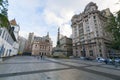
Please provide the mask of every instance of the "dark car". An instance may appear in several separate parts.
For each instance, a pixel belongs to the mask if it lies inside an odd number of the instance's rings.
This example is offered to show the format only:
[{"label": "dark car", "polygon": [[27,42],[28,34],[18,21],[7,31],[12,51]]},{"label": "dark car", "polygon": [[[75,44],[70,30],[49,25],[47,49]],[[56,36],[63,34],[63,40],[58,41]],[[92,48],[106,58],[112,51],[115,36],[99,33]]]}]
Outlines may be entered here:
[{"label": "dark car", "polygon": [[23,52],[23,54],[21,55],[26,56],[31,56],[31,53],[29,52]]}]

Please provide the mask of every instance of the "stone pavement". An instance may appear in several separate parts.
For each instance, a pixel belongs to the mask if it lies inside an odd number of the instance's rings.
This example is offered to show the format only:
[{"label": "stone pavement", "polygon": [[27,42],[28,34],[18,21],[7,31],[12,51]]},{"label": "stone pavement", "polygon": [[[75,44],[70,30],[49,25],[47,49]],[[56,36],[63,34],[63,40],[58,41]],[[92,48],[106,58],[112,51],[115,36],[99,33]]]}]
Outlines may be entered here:
[{"label": "stone pavement", "polygon": [[120,68],[115,68],[114,66],[108,65],[103,64],[105,63],[100,63],[96,62],[86,61],[70,59],[56,59],[46,58],[43,60],[35,58],[37,57],[27,56],[17,56],[19,57],[14,57],[5,61],[1,63],[0,64],[0,80],[120,80]]}]

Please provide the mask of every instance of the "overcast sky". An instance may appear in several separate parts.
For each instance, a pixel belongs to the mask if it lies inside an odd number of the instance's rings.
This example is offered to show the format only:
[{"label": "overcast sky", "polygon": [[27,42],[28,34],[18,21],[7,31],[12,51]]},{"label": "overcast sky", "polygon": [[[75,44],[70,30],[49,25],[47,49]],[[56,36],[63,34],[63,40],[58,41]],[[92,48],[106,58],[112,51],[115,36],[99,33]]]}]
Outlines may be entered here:
[{"label": "overcast sky", "polygon": [[118,4],[116,3],[120,0],[8,0],[9,4],[8,13],[9,20],[13,19],[15,18],[17,22],[20,26],[20,36],[22,36],[26,38],[28,38],[28,34],[33,31],[36,36],[45,36],[48,31],[55,47],[56,43],[57,35],[57,28],[60,27],[60,30],[61,34],[65,35],[69,37],[70,36],[72,32],[71,26],[71,17],[75,14],[77,14],[83,12],[84,9],[87,4],[92,1],[93,3],[94,1],[97,5],[99,10],[104,10],[102,9],[110,8],[110,10],[112,13],[117,11],[120,10],[120,4]]}]

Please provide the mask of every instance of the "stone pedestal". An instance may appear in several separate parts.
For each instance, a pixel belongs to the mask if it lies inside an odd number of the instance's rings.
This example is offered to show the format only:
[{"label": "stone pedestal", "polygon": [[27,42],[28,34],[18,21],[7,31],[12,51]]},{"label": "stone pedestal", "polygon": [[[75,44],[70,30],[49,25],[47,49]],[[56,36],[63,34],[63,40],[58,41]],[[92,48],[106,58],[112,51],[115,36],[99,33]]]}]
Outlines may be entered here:
[{"label": "stone pedestal", "polygon": [[60,56],[58,57],[62,56],[65,56],[64,50],[63,50],[59,47],[57,46],[54,51],[53,56]]}]

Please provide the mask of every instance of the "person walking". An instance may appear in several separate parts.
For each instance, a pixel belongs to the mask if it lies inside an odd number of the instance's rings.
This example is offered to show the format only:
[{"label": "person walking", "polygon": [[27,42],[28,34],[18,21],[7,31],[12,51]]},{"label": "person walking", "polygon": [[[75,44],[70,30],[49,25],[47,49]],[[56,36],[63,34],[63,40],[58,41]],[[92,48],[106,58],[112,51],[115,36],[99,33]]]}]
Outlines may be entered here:
[{"label": "person walking", "polygon": [[105,62],[106,65],[108,62],[108,60],[106,58],[104,62]]},{"label": "person walking", "polygon": [[115,61],[115,66],[117,69],[118,65],[118,62]]},{"label": "person walking", "polygon": [[41,61],[43,58],[43,53],[41,53]]}]

